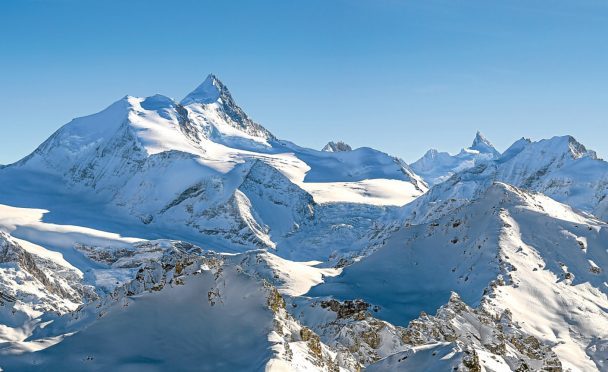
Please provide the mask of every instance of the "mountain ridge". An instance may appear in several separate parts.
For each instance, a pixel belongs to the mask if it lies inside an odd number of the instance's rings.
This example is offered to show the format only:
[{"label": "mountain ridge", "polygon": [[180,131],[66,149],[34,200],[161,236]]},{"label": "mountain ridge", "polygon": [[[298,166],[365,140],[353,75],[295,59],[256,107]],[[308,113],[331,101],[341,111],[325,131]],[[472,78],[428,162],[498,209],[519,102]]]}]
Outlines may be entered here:
[{"label": "mountain ridge", "polygon": [[477,131],[476,135],[470,147],[461,149],[459,153],[455,155],[451,155],[446,152],[440,152],[435,149],[430,149],[419,159],[415,162],[410,164],[410,167],[426,181],[431,186],[438,184],[446,180],[456,173],[475,166],[477,164],[499,158],[500,154],[491,143],[481,132]]},{"label": "mountain ridge", "polygon": [[454,155],[432,149],[410,166],[397,157],[369,147],[352,148],[344,142],[330,142],[321,152],[279,139],[239,108],[226,86],[212,73],[180,102],[159,94],[142,98],[126,96],[100,112],[74,120],[59,129],[28,156],[0,169],[0,344],[0,369],[165,369],[262,370],[273,371],[446,370],[478,371],[539,370],[604,370],[608,351],[608,249],[608,164],[570,135],[534,141],[522,137],[501,154],[479,130],[471,144]]}]

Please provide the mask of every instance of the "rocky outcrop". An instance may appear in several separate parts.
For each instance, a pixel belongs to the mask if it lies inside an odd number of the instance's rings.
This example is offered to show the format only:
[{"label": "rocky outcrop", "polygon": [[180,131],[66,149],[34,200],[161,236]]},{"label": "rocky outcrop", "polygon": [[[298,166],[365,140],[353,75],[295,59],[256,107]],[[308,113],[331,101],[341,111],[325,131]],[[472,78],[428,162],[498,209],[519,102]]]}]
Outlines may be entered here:
[{"label": "rocky outcrop", "polygon": [[423,313],[419,318],[414,320],[403,330],[402,339],[407,345],[418,346],[446,342],[453,343],[465,353],[462,363],[471,371],[480,371],[483,364],[479,357],[480,351],[516,371],[537,370],[558,372],[562,370],[562,365],[556,354],[551,347],[533,336],[525,334],[517,324],[513,322],[510,311],[506,309],[500,314],[494,314],[485,310],[484,306],[474,309],[465,304],[456,293],[452,293],[449,302],[438,310],[435,316],[431,316]]},{"label": "rocky outcrop", "polygon": [[325,145],[321,151],[328,152],[341,152],[352,151],[352,147],[344,142],[340,141],[335,142],[331,141]]}]

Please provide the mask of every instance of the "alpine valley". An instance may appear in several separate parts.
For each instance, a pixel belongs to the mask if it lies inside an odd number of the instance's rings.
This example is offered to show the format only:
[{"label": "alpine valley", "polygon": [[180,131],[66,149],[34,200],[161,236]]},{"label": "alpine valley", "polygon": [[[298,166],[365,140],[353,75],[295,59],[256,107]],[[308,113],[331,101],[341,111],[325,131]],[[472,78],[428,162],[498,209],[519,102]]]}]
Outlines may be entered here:
[{"label": "alpine valley", "polygon": [[608,371],[608,163],[569,135],[536,141],[522,138],[501,153],[480,133],[457,155],[432,149],[412,164],[373,148],[354,148],[341,141],[330,142],[321,150],[308,149],[278,138],[251,118],[237,105],[226,86],[213,74],[180,102],[161,95],[142,98],[126,96],[98,113],[70,121],[21,161],[0,167],[0,371],[362,371]]}]

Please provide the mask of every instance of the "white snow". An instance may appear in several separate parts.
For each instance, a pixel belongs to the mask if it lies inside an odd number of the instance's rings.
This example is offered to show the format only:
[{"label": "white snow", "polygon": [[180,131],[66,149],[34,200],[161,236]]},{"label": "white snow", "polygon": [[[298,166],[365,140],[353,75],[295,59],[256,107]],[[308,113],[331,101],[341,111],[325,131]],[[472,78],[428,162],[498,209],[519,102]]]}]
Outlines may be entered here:
[{"label": "white snow", "polygon": [[[483,371],[507,371],[523,353],[510,343],[504,354],[496,354],[485,342],[493,339],[497,320],[508,313],[519,335],[529,335],[548,356],[557,356],[565,370],[605,370],[608,356],[608,230],[608,164],[569,135],[534,142],[522,138],[501,154],[478,132],[472,145],[455,155],[431,150],[411,166],[379,150],[331,142],[320,152],[279,139],[248,117],[213,74],[179,103],[165,96],[125,97],[99,113],[70,121],[27,157],[0,170],[0,368],[165,370],[170,369],[301,371],[356,370],[364,365],[370,370],[454,370],[475,353]],[[422,344],[407,343],[406,326],[453,303],[456,297],[493,320],[485,324],[469,309],[449,322],[459,336],[448,341],[434,334]],[[327,305],[330,300],[366,301],[367,307],[354,315],[344,315]]]},{"label": "white snow", "polygon": [[[552,345],[563,364],[576,370],[596,370],[598,365],[586,351],[596,340],[608,338],[608,289],[604,283],[608,283],[607,271],[593,272],[592,267],[608,268],[608,226],[604,223],[584,216],[542,195],[533,195],[504,184],[495,184],[483,196],[449,215],[433,222],[404,229],[394,234],[386,245],[368,257],[344,269],[342,274],[311,290],[308,295],[332,295],[342,298],[362,298],[380,307],[379,317],[399,325],[404,325],[421,311],[431,312],[446,301],[450,291],[458,292],[469,305],[478,306],[484,297],[498,311],[509,309],[522,330]],[[513,284],[499,285],[492,296],[484,296],[484,290],[501,277]],[[585,241],[586,249],[582,250],[579,241]]]},{"label": "white snow", "polygon": [[410,165],[413,171],[420,175],[430,186],[435,185],[447,180],[454,174],[473,167],[479,163],[496,159],[501,155],[488,140],[478,131],[470,148],[463,148],[457,155],[451,155],[446,152],[440,152],[434,149],[429,150],[423,157]]}]

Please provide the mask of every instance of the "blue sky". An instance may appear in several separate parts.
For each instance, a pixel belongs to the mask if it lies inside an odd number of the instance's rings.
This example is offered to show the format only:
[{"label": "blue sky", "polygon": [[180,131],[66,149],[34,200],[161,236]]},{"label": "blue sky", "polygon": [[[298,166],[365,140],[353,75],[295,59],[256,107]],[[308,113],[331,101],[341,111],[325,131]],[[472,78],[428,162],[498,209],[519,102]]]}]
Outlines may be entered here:
[{"label": "blue sky", "polygon": [[144,96],[159,93],[181,99],[212,71],[230,88],[238,103],[256,120],[280,137],[317,149],[329,140],[342,139],[354,146],[372,146],[413,162],[430,147],[453,152],[469,144],[479,129],[501,150],[522,136],[537,139],[570,133],[606,159],[608,150],[608,2],[602,0],[511,0],[507,1],[409,0],[206,1],[104,0],[2,0],[0,10],[0,163],[9,163],[23,157],[69,119],[99,111],[126,94]]}]

